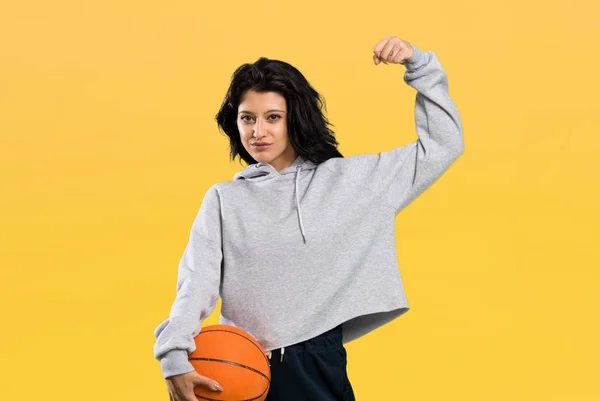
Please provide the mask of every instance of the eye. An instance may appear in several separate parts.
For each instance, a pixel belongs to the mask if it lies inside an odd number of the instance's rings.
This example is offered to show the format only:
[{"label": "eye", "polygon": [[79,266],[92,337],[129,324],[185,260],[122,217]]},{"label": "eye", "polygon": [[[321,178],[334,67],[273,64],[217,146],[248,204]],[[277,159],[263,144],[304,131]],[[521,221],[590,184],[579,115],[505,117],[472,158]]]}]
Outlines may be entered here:
[{"label": "eye", "polygon": [[[268,117],[268,119],[275,120],[279,119],[282,117],[279,115],[273,114]],[[253,119],[252,118],[252,117],[248,115],[243,115],[239,118],[243,121],[250,121],[245,118]]]}]

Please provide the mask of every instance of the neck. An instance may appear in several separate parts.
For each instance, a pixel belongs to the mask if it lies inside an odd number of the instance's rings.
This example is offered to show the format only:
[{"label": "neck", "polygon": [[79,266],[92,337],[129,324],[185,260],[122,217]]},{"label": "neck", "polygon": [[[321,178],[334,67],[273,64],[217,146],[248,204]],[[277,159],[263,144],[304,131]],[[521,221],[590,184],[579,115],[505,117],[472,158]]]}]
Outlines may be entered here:
[{"label": "neck", "polygon": [[283,155],[277,159],[272,161],[270,164],[279,172],[284,169],[293,165],[293,164],[296,160],[298,158],[297,154],[293,154],[288,156]]}]

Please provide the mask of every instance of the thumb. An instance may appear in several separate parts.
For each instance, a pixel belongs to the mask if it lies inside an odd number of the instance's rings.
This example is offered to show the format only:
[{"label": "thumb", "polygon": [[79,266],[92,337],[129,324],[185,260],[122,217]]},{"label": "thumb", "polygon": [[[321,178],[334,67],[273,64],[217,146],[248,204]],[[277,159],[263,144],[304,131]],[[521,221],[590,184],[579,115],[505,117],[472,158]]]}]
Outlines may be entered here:
[{"label": "thumb", "polygon": [[210,390],[215,391],[223,391],[223,388],[216,381],[201,375],[199,373],[195,372],[195,373],[192,377],[192,382],[195,386],[199,385],[205,387]]}]

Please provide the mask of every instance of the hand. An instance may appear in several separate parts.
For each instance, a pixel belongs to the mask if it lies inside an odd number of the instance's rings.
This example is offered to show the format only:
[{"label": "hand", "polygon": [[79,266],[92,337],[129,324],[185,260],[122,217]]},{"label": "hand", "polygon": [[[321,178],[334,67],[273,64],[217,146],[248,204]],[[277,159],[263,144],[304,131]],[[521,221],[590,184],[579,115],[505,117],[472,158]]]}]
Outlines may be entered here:
[{"label": "hand", "polygon": [[197,401],[197,398],[194,393],[194,388],[198,385],[204,386],[210,390],[219,392],[223,390],[219,384],[215,381],[206,377],[202,376],[195,371],[172,376],[166,378],[170,401]]},{"label": "hand", "polygon": [[374,54],[373,58],[375,65],[377,65],[382,62],[385,64],[391,63],[396,64],[402,64],[414,54],[414,49],[410,43],[395,36],[388,36],[375,45],[373,49]]}]

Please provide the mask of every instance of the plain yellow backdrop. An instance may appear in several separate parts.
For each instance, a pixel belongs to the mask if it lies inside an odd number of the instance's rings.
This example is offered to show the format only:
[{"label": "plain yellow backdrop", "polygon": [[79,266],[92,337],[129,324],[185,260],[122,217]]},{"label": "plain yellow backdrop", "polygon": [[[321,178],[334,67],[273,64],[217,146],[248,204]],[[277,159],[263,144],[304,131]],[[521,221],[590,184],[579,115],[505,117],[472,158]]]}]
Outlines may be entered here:
[{"label": "plain yellow backdrop", "polygon": [[[216,181],[229,180],[241,165],[228,159],[228,143],[213,121],[235,67],[263,56],[285,60],[299,68],[326,100],[328,114],[344,154],[373,153],[414,141],[414,90],[403,83],[404,65],[373,65],[371,48],[386,35],[395,35],[436,53],[448,76],[450,92],[463,118],[466,152],[446,174],[397,217],[397,247],[411,312],[349,345],[349,374],[359,401],[398,400],[599,400],[598,292],[600,261],[597,251],[599,225],[600,80],[598,6],[596,1],[447,1],[293,2],[88,1],[6,1],[0,8],[0,308],[0,400],[169,400],[153,352],[153,328],[166,317],[175,293],[176,268],[205,190]],[[205,323],[216,323],[218,309]]]}]

